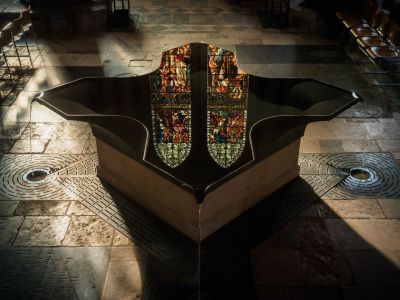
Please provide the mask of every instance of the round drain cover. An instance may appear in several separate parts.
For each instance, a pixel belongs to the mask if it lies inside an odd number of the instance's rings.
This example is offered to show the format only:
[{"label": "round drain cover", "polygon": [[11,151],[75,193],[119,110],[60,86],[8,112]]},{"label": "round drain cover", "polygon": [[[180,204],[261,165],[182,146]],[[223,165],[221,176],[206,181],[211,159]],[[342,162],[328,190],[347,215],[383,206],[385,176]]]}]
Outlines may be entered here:
[{"label": "round drain cover", "polygon": [[354,168],[356,169],[351,170],[350,175],[355,178],[359,180],[368,180],[366,179],[370,178],[370,173],[364,170],[365,169],[358,168]]},{"label": "round drain cover", "polygon": [[51,174],[51,169],[46,167],[45,168],[41,168],[29,170],[28,172],[23,175],[23,179],[25,182],[32,183],[38,183],[44,181],[46,177],[50,174]]},{"label": "round drain cover", "polygon": [[379,177],[377,173],[373,170],[369,168],[365,167],[354,167],[349,170],[350,176],[349,174],[349,179],[354,182],[365,183],[370,183],[378,181]]}]

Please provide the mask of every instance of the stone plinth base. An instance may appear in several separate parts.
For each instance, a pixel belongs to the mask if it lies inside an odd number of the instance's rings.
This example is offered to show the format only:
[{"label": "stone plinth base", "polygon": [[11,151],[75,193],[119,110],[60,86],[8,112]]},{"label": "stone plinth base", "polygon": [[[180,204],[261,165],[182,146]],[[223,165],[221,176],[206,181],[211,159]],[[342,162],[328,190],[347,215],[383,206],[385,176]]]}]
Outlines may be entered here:
[{"label": "stone plinth base", "polygon": [[167,179],[143,164],[136,161],[101,140],[97,138],[97,145],[99,161],[98,175],[113,186],[195,241],[200,242],[229,222],[299,175],[298,157],[300,140],[297,140],[218,186],[216,189],[207,193],[202,203],[198,205],[194,193]]}]

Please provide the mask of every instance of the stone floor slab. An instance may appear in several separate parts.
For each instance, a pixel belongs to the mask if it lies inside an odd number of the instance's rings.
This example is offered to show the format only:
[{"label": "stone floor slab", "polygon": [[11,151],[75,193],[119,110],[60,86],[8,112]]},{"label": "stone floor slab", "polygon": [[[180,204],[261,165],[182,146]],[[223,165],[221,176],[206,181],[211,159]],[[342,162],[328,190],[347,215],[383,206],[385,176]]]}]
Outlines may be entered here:
[{"label": "stone floor slab", "polygon": [[8,216],[12,216],[14,213],[19,203],[19,201],[0,201],[0,217]]},{"label": "stone floor slab", "polygon": [[2,125],[0,128],[0,139],[16,139],[20,138],[25,129],[27,125],[27,123],[2,123]]},{"label": "stone floor slab", "polygon": [[264,243],[272,248],[284,248],[307,249],[332,249],[332,246],[324,221],[318,218],[298,217],[291,221]]},{"label": "stone floor slab", "polygon": [[0,299],[101,299],[109,261],[110,249],[106,247],[76,248],[65,248],[61,247],[55,248],[49,248],[45,247],[41,248],[34,247],[32,248],[0,248],[0,263],[2,267],[2,272],[0,272]]},{"label": "stone floor slab", "polygon": [[14,217],[0,217],[0,246],[2,247],[6,247],[11,246],[17,234],[18,230],[22,223],[24,219],[22,216],[16,216]]},{"label": "stone floor slab", "polygon": [[49,142],[49,140],[45,140],[33,139],[32,140],[26,139],[19,139],[15,143],[10,150],[10,153],[44,153],[47,146]]},{"label": "stone floor slab", "polygon": [[378,199],[379,203],[386,217],[391,218],[400,218],[400,199]]},{"label": "stone floor slab", "polygon": [[357,284],[365,286],[400,286],[400,251],[347,251],[346,255],[355,278]]},{"label": "stone floor slab", "polygon": [[303,211],[299,214],[299,217],[318,217],[318,213],[315,204],[312,204]]},{"label": "stone floor slab", "polygon": [[97,153],[97,149],[96,140],[90,139],[88,139],[85,144],[83,151],[84,154],[93,154]]},{"label": "stone floor slab", "polygon": [[371,249],[381,249],[400,250],[400,220],[396,219],[347,219],[343,220],[335,219],[327,219],[326,222],[329,234],[336,249],[348,250]]},{"label": "stone floor slab", "polygon": [[69,217],[63,216],[51,217],[37,216],[29,216],[24,218],[25,219],[19,231],[16,239],[13,245],[16,246],[60,246],[67,230],[69,223]]},{"label": "stone floor slab", "polygon": [[366,125],[366,129],[368,133],[369,136],[374,139],[385,139],[387,140],[400,139],[400,124],[393,118],[381,118],[383,119],[379,119],[380,123],[367,123]]},{"label": "stone floor slab", "polygon": [[27,140],[48,140],[57,138],[57,130],[59,126],[59,122],[33,122],[28,125],[21,138]]},{"label": "stone floor slab", "polygon": [[382,151],[389,152],[393,155],[395,159],[400,159],[400,139],[396,139],[398,140],[377,140],[377,143]]},{"label": "stone floor slab", "polygon": [[128,246],[133,245],[132,238],[132,237],[129,238],[125,235],[116,230],[115,233],[113,242],[113,246]]},{"label": "stone floor slab", "polygon": [[320,217],[330,219],[330,218],[337,219],[355,219],[362,218],[366,219],[373,218],[385,218],[385,216],[382,212],[377,200],[373,199],[362,199],[358,200],[323,200],[323,203],[318,203],[316,204]]},{"label": "stone floor slab", "polygon": [[65,215],[66,211],[70,201],[42,201],[21,201],[15,213],[17,215],[27,216],[32,215],[42,216]]},{"label": "stone floor slab", "polygon": [[348,140],[326,139],[327,138],[316,139],[310,136],[306,136],[302,138],[301,143],[300,152],[305,153],[336,153],[359,152],[364,152],[362,151],[371,152],[380,152],[380,149],[375,141],[375,140],[350,139]]},{"label": "stone floor slab", "polygon": [[63,243],[64,246],[111,246],[114,234],[114,229],[103,220],[96,216],[71,216],[71,221]]},{"label": "stone floor slab", "polygon": [[69,215],[76,215],[78,216],[83,215],[88,216],[92,216],[96,215],[79,201],[70,201],[70,205],[69,206],[66,214]]},{"label": "stone floor slab", "polygon": [[10,151],[15,143],[16,143],[16,140],[12,139],[0,139],[0,153],[6,153],[10,152]]},{"label": "stone floor slab", "polygon": [[338,140],[363,140],[364,135],[368,140],[370,137],[365,129],[365,125],[362,123],[358,123],[352,122],[348,119],[342,118],[337,118],[330,121],[312,123],[307,126],[304,136],[308,139],[317,140],[323,140],[327,138]]},{"label": "stone floor slab", "polygon": [[62,154],[80,154],[83,152],[86,141],[84,140],[50,140],[45,152],[51,154],[51,153]]},{"label": "stone floor slab", "polygon": [[252,253],[252,263],[255,285],[270,286],[296,286],[305,284],[305,279],[302,267],[301,266],[301,258],[298,250],[290,249],[270,249],[260,244]]},{"label": "stone floor slab", "polygon": [[103,295],[103,300],[125,299],[140,299],[141,295],[142,285],[142,277],[141,270],[137,261],[116,261],[110,263]]},{"label": "stone floor slab", "polygon": [[140,248],[135,246],[122,246],[118,247],[112,247],[110,261],[144,261],[146,257],[146,252]]},{"label": "stone floor slab", "polygon": [[301,251],[301,257],[302,265],[306,279],[306,285],[313,286],[344,286],[354,284],[354,279],[345,257],[344,253],[331,251],[319,250],[313,250],[311,251]]}]

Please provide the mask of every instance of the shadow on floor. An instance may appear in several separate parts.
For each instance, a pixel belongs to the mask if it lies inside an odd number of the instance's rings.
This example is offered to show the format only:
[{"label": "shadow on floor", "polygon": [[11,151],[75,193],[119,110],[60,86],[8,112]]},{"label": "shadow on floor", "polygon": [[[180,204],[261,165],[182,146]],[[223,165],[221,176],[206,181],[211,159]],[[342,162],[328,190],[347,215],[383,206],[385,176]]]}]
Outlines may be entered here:
[{"label": "shadow on floor", "polygon": [[[141,266],[143,282],[142,299],[267,299],[258,291],[254,280],[255,276],[254,264],[260,263],[260,250],[256,258],[251,254],[259,244],[267,242],[276,232],[311,204],[321,201],[319,197],[305,180],[298,178],[264,200],[208,238],[199,245],[193,242],[174,229],[132,202],[130,206],[136,210],[134,218],[131,211],[127,210],[127,200],[119,196],[114,197],[115,202],[126,222],[134,243],[145,250],[148,255],[148,259]],[[319,271],[327,273],[322,286],[318,288],[318,279],[313,283],[309,281],[304,283],[305,288],[317,283],[317,288],[312,291],[312,295],[326,296],[324,288],[335,286],[335,291],[332,299],[344,299],[340,286],[340,281],[334,275],[329,283],[330,270],[325,270],[323,265]],[[395,277],[400,271],[386,257],[375,251],[375,257],[384,270],[390,270]],[[290,278],[295,270],[281,270]],[[278,299],[303,299],[300,294],[288,298],[284,297]],[[286,264],[279,266],[279,256],[278,263],[271,263],[277,268],[287,268]],[[356,284],[351,274],[346,284]],[[304,300],[311,295],[303,291]],[[334,211],[328,212],[340,219]],[[347,226],[346,230],[353,231],[351,227]],[[116,194],[109,186],[109,192]],[[271,270],[271,274],[276,274],[276,270]],[[268,269],[263,271],[268,274]],[[325,247],[330,248],[331,244]]]}]

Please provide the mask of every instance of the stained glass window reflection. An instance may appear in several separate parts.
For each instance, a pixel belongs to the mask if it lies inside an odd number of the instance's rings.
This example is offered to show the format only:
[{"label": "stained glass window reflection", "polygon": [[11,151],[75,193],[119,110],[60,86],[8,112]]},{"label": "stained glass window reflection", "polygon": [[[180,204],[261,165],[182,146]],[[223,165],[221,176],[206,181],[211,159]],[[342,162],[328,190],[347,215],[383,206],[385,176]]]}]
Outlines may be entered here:
[{"label": "stained glass window reflection", "polygon": [[208,150],[213,159],[220,165],[225,168],[230,166],[239,158],[243,151],[245,145],[246,131],[248,84],[248,75],[238,69],[235,54],[232,52],[212,46],[208,46],[208,89],[207,94],[208,116]]},{"label": "stained glass window reflection", "polygon": [[160,69],[150,76],[150,81],[152,100],[152,112],[153,142],[157,153],[162,160],[169,166],[174,168],[180,165],[189,155],[191,146],[191,97],[190,74],[190,45],[185,45],[174,49],[163,52]]}]

